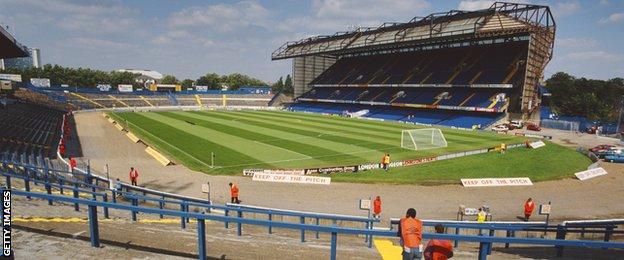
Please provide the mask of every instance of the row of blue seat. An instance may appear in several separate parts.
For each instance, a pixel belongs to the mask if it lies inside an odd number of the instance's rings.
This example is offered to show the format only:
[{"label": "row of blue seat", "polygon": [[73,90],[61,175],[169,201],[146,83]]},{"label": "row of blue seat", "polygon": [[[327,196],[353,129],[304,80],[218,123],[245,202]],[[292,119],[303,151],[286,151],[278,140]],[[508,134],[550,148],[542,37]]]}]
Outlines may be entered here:
[{"label": "row of blue seat", "polygon": [[357,84],[449,84],[458,85],[481,84],[495,84],[506,83],[519,85],[523,80],[526,63],[526,58],[528,46],[526,42],[517,42],[483,46],[475,46],[437,50],[430,50],[414,52],[352,57],[346,57],[339,60],[316,78],[310,84],[334,85]]},{"label": "row of blue seat", "polygon": [[[399,87],[331,87],[317,87],[305,93],[299,98],[308,99],[342,100],[346,101],[365,102],[377,102],[389,104],[412,104],[435,105],[488,108],[492,105],[498,94],[507,94],[505,90],[501,89],[480,89],[463,87],[445,88],[421,88]],[[506,100],[494,103],[496,104],[490,108],[499,109],[506,105]]]},{"label": "row of blue seat", "polygon": [[343,115],[346,111],[353,112],[363,110],[370,110],[364,117],[387,120],[402,121],[418,124],[437,125],[464,128],[473,128],[473,126],[478,126],[482,129],[497,121],[503,114],[501,113],[486,113],[438,110],[383,106],[376,106],[352,104],[317,103],[309,102],[300,102],[289,105],[288,109],[292,111],[310,112],[317,113]]}]

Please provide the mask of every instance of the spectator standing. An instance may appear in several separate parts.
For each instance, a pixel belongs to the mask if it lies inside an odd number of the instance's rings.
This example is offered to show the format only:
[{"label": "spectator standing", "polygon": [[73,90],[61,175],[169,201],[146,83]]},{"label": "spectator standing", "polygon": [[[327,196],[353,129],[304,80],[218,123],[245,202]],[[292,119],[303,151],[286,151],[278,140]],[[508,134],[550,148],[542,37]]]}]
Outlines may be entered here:
[{"label": "spectator standing", "polygon": [[115,185],[114,184],[114,189],[117,191],[122,191],[122,187],[123,187],[119,178],[116,178]]},{"label": "spectator standing", "polygon": [[386,171],[388,171],[389,170],[390,158],[389,154],[385,154],[382,158],[382,168]]},{"label": "spectator standing", "polygon": [[524,205],[524,221],[528,223],[529,219],[533,212],[535,207],[535,203],[532,200],[532,198],[528,198]]},{"label": "spectator standing", "polygon": [[379,219],[380,219],[381,210],[381,206],[382,202],[380,198],[380,196],[377,196],[374,201],[373,204],[373,214],[374,218]]},{"label": "spectator standing", "polygon": [[139,174],[137,170],[133,167],[130,168],[129,177],[132,185],[137,186],[138,186],[138,178]]},{"label": "spectator standing", "polygon": [[[426,260],[445,260],[453,256],[453,247],[451,241],[447,240],[432,239],[428,242],[423,254],[425,259]],[[440,224],[435,225],[435,230],[437,234],[444,234],[444,227]]]},{"label": "spectator standing", "polygon": [[422,221],[416,218],[417,211],[413,208],[408,209],[405,217],[401,219],[399,223],[398,234],[400,236],[403,249],[402,256],[403,254],[403,260],[407,260],[420,259],[422,258]]},{"label": "spectator standing", "polygon": [[239,191],[238,187],[234,184],[233,183],[229,183],[230,188],[231,202],[232,203],[240,204],[241,201],[239,199]]},{"label": "spectator standing", "polygon": [[487,213],[482,209],[484,208],[479,208],[479,210],[477,216],[477,222],[481,223],[485,222],[487,217]]}]

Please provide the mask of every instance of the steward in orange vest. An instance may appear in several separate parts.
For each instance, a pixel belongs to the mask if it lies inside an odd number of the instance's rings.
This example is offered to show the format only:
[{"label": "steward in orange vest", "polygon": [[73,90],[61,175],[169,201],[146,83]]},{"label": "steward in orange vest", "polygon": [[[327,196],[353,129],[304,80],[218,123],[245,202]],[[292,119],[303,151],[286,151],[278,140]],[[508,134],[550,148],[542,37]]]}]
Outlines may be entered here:
[{"label": "steward in orange vest", "polygon": [[381,210],[381,201],[380,196],[377,196],[373,203],[373,211],[374,217],[378,219],[380,218]]},{"label": "steward in orange vest", "polygon": [[534,210],[535,206],[535,204],[532,200],[532,198],[530,198],[525,202],[524,206],[524,210],[525,220],[526,221],[528,222],[531,215]]},{"label": "steward in orange vest", "polygon": [[231,203],[235,203],[239,204],[240,202],[239,198],[238,200],[239,195],[239,191],[238,187],[234,184],[233,183],[229,183],[230,188],[231,202]]},{"label": "steward in orange vest", "polygon": [[385,154],[382,158],[382,168],[386,171],[388,171],[390,162],[390,158],[389,154]]},{"label": "steward in orange vest", "polygon": [[400,220],[398,232],[402,242],[403,246],[403,259],[420,259],[422,256],[422,247],[421,243],[422,239],[422,221],[416,218],[416,209],[410,208],[407,212],[405,217]]},{"label": "steward in orange vest", "polygon": [[[425,260],[446,260],[453,256],[453,247],[450,241],[448,240],[430,239],[424,251],[424,256]],[[440,224],[436,224],[435,229],[436,233],[440,234],[444,234],[444,227]]]}]

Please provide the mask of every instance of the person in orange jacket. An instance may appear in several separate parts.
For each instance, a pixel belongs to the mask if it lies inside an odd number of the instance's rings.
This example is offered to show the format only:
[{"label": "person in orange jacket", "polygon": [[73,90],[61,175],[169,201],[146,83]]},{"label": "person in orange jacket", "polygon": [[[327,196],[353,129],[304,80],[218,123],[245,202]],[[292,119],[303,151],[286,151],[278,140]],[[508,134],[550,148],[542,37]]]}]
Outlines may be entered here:
[{"label": "person in orange jacket", "polygon": [[138,177],[139,175],[137,170],[133,167],[130,168],[129,177],[131,181],[131,184],[135,186],[138,186]]},{"label": "person in orange jacket", "polygon": [[[423,253],[425,260],[446,260],[453,256],[453,246],[450,240],[430,239]],[[444,226],[440,224],[435,225],[435,230],[437,234],[444,234]]]},{"label": "person in orange jacket", "polygon": [[385,154],[382,158],[381,165],[382,163],[382,168],[386,171],[388,171],[389,170],[390,158],[389,154]]},{"label": "person in orange jacket", "polygon": [[535,207],[535,203],[532,200],[532,198],[528,198],[524,205],[524,213],[525,217],[524,219],[527,223],[529,220],[529,219],[533,212]]},{"label": "person in orange jacket", "polygon": [[239,191],[238,187],[234,184],[233,183],[229,183],[230,188],[231,202],[232,203],[240,204],[241,201],[239,199]]},{"label": "person in orange jacket", "polygon": [[373,204],[373,214],[374,218],[379,219],[380,219],[381,210],[381,206],[382,202],[380,198],[380,196],[377,196],[374,201]]},{"label": "person in orange jacket", "polygon": [[400,220],[398,230],[398,235],[400,236],[403,247],[402,255],[404,260],[421,259],[422,257],[422,221],[416,218],[416,210],[413,208],[408,209],[405,217]]}]

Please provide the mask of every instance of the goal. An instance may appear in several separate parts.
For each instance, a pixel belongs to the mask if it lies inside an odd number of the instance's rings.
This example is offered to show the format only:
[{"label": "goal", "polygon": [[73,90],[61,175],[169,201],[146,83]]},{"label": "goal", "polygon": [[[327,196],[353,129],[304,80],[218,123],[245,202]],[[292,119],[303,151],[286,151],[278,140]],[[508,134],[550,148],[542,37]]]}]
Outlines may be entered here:
[{"label": "goal", "polygon": [[402,130],[401,145],[402,148],[413,150],[421,150],[447,147],[447,142],[445,138],[440,129],[434,128],[425,128],[427,129],[422,129]]}]

